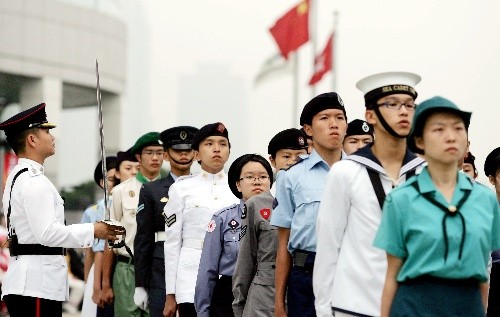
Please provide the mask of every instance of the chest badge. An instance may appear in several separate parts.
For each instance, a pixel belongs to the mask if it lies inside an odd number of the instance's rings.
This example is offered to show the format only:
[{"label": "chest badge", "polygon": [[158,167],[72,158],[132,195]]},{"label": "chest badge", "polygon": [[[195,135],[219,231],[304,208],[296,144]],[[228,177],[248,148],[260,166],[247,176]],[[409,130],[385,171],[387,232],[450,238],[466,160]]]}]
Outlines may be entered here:
[{"label": "chest badge", "polygon": [[166,197],[162,197],[160,200],[160,202],[164,203],[168,202],[169,199]]},{"label": "chest badge", "polygon": [[239,223],[234,219],[233,219],[228,223],[230,224],[228,224],[231,229],[234,230],[239,226]]},{"label": "chest badge", "polygon": [[134,197],[135,196],[135,192],[131,190],[130,192],[129,190],[129,195],[130,197]]},{"label": "chest badge", "polygon": [[263,208],[265,209],[261,209],[260,212],[261,216],[266,220],[268,220],[271,214],[271,210],[268,208]]}]

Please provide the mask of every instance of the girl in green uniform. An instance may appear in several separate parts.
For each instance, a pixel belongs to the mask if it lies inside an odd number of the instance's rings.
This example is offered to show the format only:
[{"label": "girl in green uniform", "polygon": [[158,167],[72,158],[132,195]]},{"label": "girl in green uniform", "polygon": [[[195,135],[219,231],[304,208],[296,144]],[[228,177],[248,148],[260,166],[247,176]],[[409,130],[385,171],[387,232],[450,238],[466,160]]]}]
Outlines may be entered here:
[{"label": "girl in green uniform", "polygon": [[491,251],[500,248],[500,212],[497,200],[493,192],[457,170],[457,163],[464,155],[467,145],[467,131],[472,113],[461,111],[453,102],[441,97],[435,97],[420,104],[417,108],[408,142],[409,149],[424,155],[428,165],[417,175],[389,194],[384,204],[382,221],[373,245],[387,251],[388,267],[382,298],[381,316],[485,316],[488,295],[488,266]]}]

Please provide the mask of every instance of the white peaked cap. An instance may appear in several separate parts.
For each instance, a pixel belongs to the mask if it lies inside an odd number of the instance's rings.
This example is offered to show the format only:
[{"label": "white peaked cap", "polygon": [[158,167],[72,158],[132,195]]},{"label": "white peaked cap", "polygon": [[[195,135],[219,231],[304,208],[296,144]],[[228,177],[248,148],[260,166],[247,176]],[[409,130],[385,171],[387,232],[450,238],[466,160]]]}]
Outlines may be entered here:
[{"label": "white peaked cap", "polygon": [[385,72],[368,76],[360,80],[356,83],[356,87],[365,94],[375,89],[380,88],[385,86],[396,85],[404,85],[408,86],[413,87],[418,84],[421,80],[420,76],[414,73],[408,72]]}]

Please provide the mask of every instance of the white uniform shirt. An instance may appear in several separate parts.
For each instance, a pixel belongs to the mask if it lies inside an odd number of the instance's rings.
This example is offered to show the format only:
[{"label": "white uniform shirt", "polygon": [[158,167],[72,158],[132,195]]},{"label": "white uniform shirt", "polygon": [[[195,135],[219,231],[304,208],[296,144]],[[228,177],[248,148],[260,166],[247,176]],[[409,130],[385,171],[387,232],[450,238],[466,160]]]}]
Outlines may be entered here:
[{"label": "white uniform shirt", "polygon": [[234,196],[229,187],[227,177],[223,171],[216,174],[211,174],[204,171],[201,174],[181,177],[170,187],[168,203],[164,206],[166,240],[164,244],[165,256],[165,278],[166,294],[175,294],[177,303],[193,303],[197,276],[203,243],[208,224],[215,212],[239,202],[238,198]]},{"label": "white uniform shirt", "polygon": [[422,164],[423,160],[411,153],[407,152],[407,159],[401,169],[399,177],[395,183],[387,176],[382,166],[366,157],[352,155],[346,159],[333,165],[328,176],[316,223],[317,237],[317,249],[313,277],[313,287],[315,295],[315,305],[317,316],[332,316],[332,307],[348,312],[374,316],[380,316],[381,298],[387,268],[386,253],[382,250],[372,246],[377,231],[381,220],[381,209],[367,171],[367,166],[377,171],[386,194],[391,191],[392,187],[404,182],[406,178],[406,172]]},{"label": "white uniform shirt", "polygon": [[[112,190],[111,201],[110,218],[120,222],[126,230],[125,242],[134,254],[134,241],[137,231],[137,226],[136,217],[140,190],[143,184],[135,177],[133,177],[116,186]],[[130,256],[124,247],[112,249],[114,252],[125,257],[130,257]]]},{"label": "white uniform shirt", "polygon": [[[16,173],[24,168],[28,168],[27,172],[21,173],[16,180],[12,191],[10,225],[15,230],[20,244],[40,244],[51,247],[75,248],[92,246],[94,239],[94,229],[93,224],[77,224],[68,226],[64,226],[64,205],[62,199],[54,186],[43,173],[44,169],[42,165],[32,160],[21,158],[8,177],[3,197],[3,206],[7,214],[12,181]],[[60,301],[68,300],[68,274],[66,261],[63,255],[20,255],[11,259],[8,270],[2,282],[2,297],[9,294],[28,296]]]}]

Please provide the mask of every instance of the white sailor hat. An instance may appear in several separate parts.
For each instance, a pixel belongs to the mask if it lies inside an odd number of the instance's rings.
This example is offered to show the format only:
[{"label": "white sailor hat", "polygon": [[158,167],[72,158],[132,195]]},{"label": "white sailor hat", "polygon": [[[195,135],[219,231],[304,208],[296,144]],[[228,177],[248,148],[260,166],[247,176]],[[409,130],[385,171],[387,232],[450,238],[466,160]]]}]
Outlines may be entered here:
[{"label": "white sailor hat", "polygon": [[388,95],[395,94],[407,94],[411,96],[415,99],[418,95],[414,88],[421,80],[420,76],[414,73],[408,72],[386,72],[367,76],[356,83],[356,87],[363,92],[365,100],[365,104],[367,108],[371,108],[377,100]]}]

